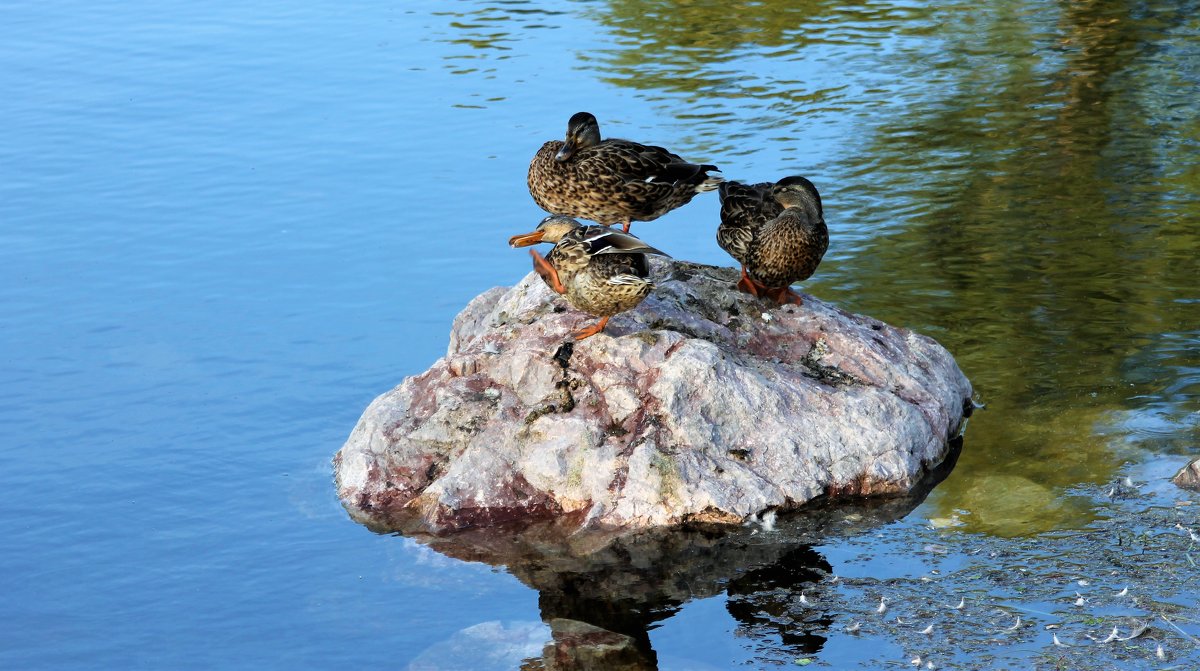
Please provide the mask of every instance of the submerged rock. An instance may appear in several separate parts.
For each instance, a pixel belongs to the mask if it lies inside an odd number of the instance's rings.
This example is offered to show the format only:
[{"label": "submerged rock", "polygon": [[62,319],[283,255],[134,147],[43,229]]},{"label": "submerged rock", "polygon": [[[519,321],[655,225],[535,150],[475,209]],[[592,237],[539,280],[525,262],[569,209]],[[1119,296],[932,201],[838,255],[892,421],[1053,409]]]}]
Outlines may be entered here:
[{"label": "submerged rock", "polygon": [[1200,459],[1196,459],[1185,466],[1173,477],[1173,483],[1182,488],[1200,491]]},{"label": "submerged rock", "polygon": [[803,306],[774,306],[732,289],[738,275],[731,269],[655,260],[656,291],[636,310],[613,317],[606,331],[576,344],[564,342],[568,334],[594,319],[568,308],[532,273],[514,288],[493,288],[474,299],[454,321],[447,356],[372,402],[335,459],[338,494],[353,517],[375,528],[434,531],[555,519],[569,527],[636,529],[690,522],[739,523],[766,510],[795,508],[817,497],[905,492],[945,455],[971,407],[971,386],[947,351],[930,338],[841,310],[807,295]]}]

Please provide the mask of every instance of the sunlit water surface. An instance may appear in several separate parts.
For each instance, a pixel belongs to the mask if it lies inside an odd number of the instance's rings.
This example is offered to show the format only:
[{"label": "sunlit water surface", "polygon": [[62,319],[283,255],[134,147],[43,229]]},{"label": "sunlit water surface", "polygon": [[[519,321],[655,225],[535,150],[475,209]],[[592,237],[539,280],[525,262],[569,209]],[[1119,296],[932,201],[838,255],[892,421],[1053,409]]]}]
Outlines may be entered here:
[{"label": "sunlit water surface", "polygon": [[[329,460],[371,398],[426,367],[444,351],[450,319],[478,292],[522,278],[529,260],[503,243],[542,217],[523,186],[527,161],[540,142],[561,136],[571,112],[593,111],[607,134],[666,145],[689,158],[718,164],[728,178],[759,181],[803,173],[821,188],[833,242],[820,271],[801,290],[935,337],[955,354],[987,408],[972,419],[955,472],[882,540],[879,558],[852,558],[835,539],[817,547],[833,571],[903,571],[905,525],[937,524],[1002,537],[1082,527],[1097,514],[1085,493],[1129,474],[1159,484],[1200,443],[1200,105],[1200,13],[1193,4],[1007,1],[957,4],[782,2],[408,2],[379,5],[312,3],[46,2],[0,7],[0,367],[0,576],[0,668],[442,668],[465,648],[478,655],[466,668],[505,667],[540,654],[548,635],[535,592],[504,571],[453,559],[409,539],[375,535],[348,520],[332,492]],[[737,628],[735,596],[697,594],[649,634],[662,668],[725,668],[791,648],[771,630]],[[709,195],[635,232],[681,259],[730,265],[714,241],[716,197]],[[853,639],[831,638],[827,658],[858,659]]]}]

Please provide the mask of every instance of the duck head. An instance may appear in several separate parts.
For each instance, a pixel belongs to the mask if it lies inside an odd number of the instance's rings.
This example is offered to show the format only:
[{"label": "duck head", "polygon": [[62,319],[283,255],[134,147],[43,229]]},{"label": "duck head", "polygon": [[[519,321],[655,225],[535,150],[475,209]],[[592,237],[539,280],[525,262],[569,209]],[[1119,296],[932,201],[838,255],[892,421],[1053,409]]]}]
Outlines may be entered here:
[{"label": "duck head", "polygon": [[771,189],[772,196],[782,205],[786,208],[803,206],[807,204],[814,204],[818,214],[822,213],[821,197],[812,182],[801,176],[790,176],[778,181]]},{"label": "duck head", "polygon": [[564,162],[570,159],[573,154],[579,150],[599,144],[601,140],[598,122],[592,114],[585,112],[579,112],[572,116],[569,121],[563,147],[555,154],[555,161]]},{"label": "duck head", "polygon": [[514,236],[508,241],[511,247],[525,247],[543,242],[557,244],[566,234],[583,225],[574,219],[563,215],[551,215],[542,220],[533,232]]}]

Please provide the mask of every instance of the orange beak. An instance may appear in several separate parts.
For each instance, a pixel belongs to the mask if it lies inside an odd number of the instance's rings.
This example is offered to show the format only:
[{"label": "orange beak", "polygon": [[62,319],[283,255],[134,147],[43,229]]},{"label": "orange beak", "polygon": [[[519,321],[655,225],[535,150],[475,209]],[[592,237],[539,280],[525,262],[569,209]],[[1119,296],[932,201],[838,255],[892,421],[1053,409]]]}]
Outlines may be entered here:
[{"label": "orange beak", "polygon": [[534,231],[534,232],[513,236],[509,241],[510,246],[515,247],[523,247],[530,246],[540,243],[545,234],[543,231]]}]

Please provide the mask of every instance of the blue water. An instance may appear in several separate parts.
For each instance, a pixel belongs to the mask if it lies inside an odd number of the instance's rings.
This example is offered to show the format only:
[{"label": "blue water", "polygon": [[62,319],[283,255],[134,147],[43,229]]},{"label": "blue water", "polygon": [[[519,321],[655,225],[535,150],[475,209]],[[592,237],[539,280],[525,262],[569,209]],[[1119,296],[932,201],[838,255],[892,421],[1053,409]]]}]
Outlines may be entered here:
[{"label": "blue water", "polygon": [[[448,320],[474,294],[503,280],[506,254],[487,193],[505,193],[482,119],[448,107],[448,98],[468,97],[409,36],[422,25],[404,8],[351,9],[332,2],[300,9],[284,3],[203,7],[189,3],[48,3],[0,9],[0,115],[6,126],[0,144],[0,351],[4,352],[0,403],[1,539],[0,668],[344,668],[402,658],[459,628],[459,620],[440,603],[527,619],[535,597],[504,576],[433,575],[396,539],[374,536],[346,519],[331,489],[329,459],[371,398],[443,351]],[[438,276],[450,265],[468,270],[462,277]],[[454,156],[438,143],[449,134]]]},{"label": "blue water", "polygon": [[[895,278],[900,295],[869,291],[860,276],[909,256],[910,247],[878,252],[944,206],[946,188],[974,158],[946,149],[919,178],[882,138],[908,143],[909,133],[883,122],[929,100],[931,88],[964,85],[950,75],[975,63],[967,47],[944,49],[930,70],[911,54],[946,45],[929,35],[946,18],[909,5],[830,9],[800,38],[788,31],[807,20],[797,5],[752,30],[779,36],[741,42],[716,20],[681,34],[644,35],[631,3],[466,1],[357,5],[338,3],[41,2],[0,4],[0,582],[0,669],[316,669],[397,666],[435,657],[468,627],[495,622],[526,645],[497,664],[539,655],[546,635],[535,593],[502,570],[450,559],[405,538],[375,535],[350,521],[333,494],[330,460],[371,398],[425,368],[444,351],[450,320],[475,294],[528,273],[528,258],[503,244],[543,216],[524,190],[527,161],[541,142],[560,136],[571,112],[593,111],[606,133],[665,144],[690,158],[718,163],[731,176],[759,180],[798,170],[824,185],[835,241],[814,292],[935,335],[975,367],[967,373],[990,384],[991,396],[1039,407],[1041,381],[1006,381],[979,315],[963,315],[951,299],[969,278]],[[1158,475],[1168,468],[1152,459],[1194,446],[1198,389],[1194,233],[1180,223],[1195,209],[1194,171],[1166,159],[1147,168],[1169,211],[1157,235],[1172,260],[1146,313],[1131,319],[1140,350],[1114,359],[1105,382],[1043,391],[1064,414],[1093,387],[1109,391],[1106,405],[1064,422],[1106,438],[1111,453],[1054,487],[1103,481],[1129,460]],[[651,633],[662,668],[723,668],[772,644],[742,637],[719,597],[689,603]],[[1193,155],[1195,113],[1179,100],[1197,73],[1192,20],[1161,29],[1161,55],[1172,74],[1148,94],[1160,156]],[[712,242],[714,197],[634,230],[681,259],[731,265]],[[983,425],[970,478],[997,464],[1006,444]],[[1013,3],[1037,35],[1055,30],[1056,14],[1037,15],[1038,3]],[[965,36],[973,33],[968,7],[949,16]],[[1058,61],[1050,55],[1026,74],[1038,82]],[[956,504],[936,501],[917,518],[946,515]],[[995,256],[954,261],[960,273]],[[1039,265],[1037,251],[1020,250],[1024,267]],[[1006,278],[979,277],[1007,289]]]}]

